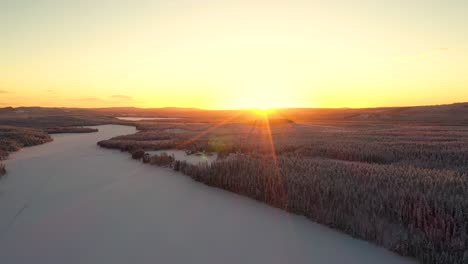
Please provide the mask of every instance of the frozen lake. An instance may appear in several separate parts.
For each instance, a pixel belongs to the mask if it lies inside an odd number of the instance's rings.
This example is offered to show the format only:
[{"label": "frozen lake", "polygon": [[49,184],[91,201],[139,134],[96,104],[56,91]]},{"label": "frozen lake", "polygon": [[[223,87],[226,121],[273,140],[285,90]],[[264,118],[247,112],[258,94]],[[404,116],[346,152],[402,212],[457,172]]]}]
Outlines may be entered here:
[{"label": "frozen lake", "polygon": [[205,186],[173,171],[142,164],[130,159],[129,154],[100,148],[96,145],[97,141],[119,135],[136,132],[133,127],[109,125],[99,127],[99,133],[53,135],[54,141],[44,145],[28,148],[13,154],[7,162],[8,176],[0,180],[0,264],[43,263],[49,264],[92,263],[104,264],[127,263],[204,263],[246,263],[371,264],[392,264],[415,263],[369,243],[357,240],[328,228],[314,223],[302,217],[290,214],[229,192]]}]

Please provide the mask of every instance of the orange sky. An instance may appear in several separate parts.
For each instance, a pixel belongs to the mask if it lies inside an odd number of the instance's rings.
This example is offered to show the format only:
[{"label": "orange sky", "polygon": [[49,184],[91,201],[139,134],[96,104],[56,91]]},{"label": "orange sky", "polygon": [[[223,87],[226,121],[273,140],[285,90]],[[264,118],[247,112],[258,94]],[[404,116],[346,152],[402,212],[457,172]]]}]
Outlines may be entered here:
[{"label": "orange sky", "polygon": [[361,0],[352,4],[335,1],[250,1],[178,0],[162,2],[145,0],[131,1],[68,1],[36,0],[38,1],[0,1],[0,106],[52,106],[85,107],[120,106],[158,107],[172,106],[209,108],[328,107],[365,107],[437,104],[468,101],[468,48],[467,19],[468,5],[466,1],[380,1]]}]

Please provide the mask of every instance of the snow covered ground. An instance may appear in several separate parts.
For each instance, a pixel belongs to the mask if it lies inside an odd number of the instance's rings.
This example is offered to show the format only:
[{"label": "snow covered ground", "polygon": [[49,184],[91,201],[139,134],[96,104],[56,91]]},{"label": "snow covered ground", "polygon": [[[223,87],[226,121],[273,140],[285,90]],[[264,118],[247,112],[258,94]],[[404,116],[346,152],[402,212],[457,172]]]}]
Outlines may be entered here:
[{"label": "snow covered ground", "polygon": [[0,180],[0,264],[40,263],[97,263],[101,264],[130,263],[262,263],[384,264],[415,263],[376,246],[352,238],[298,216],[287,213],[235,194],[203,185],[170,170],[147,165],[130,159],[129,154],[100,148],[96,145],[97,141],[119,135],[136,132],[133,127],[109,125],[99,127],[99,133],[54,135],[54,141],[44,145],[28,148],[13,154],[7,162],[8,176]]}]

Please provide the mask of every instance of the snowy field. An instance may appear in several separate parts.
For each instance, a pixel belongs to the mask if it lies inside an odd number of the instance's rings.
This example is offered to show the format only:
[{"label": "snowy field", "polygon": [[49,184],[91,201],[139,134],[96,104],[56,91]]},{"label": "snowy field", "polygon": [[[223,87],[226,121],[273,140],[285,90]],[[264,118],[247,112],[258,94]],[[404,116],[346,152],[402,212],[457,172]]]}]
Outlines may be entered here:
[{"label": "snowy field", "polygon": [[124,134],[134,133],[135,129],[131,127],[110,125],[98,127],[99,133],[54,135],[54,141],[44,145],[28,148],[13,154],[6,163],[9,172],[6,177],[0,180],[0,264],[43,263],[49,264],[92,263],[102,264],[129,263],[251,263],[366,264],[392,264],[415,263],[369,243],[357,240],[328,228],[314,223],[302,217],[290,214],[229,192],[205,186],[175,172],[131,160],[128,154],[100,148],[96,145],[97,141]]}]

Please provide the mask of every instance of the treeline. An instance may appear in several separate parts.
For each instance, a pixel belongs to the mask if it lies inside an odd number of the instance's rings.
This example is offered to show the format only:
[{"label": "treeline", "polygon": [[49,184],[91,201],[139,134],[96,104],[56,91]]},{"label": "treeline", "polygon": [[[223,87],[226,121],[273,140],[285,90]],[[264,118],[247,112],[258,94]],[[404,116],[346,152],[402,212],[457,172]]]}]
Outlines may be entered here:
[{"label": "treeline", "polygon": [[50,127],[45,129],[44,130],[49,134],[68,133],[91,133],[98,132],[98,129],[94,128],[84,127]]},{"label": "treeline", "polygon": [[[52,138],[48,134],[43,131],[38,129],[22,128],[7,126],[0,125],[0,160],[6,159],[10,152],[17,151],[23,147],[37,145],[52,141]],[[5,164],[0,163],[0,177],[6,174]]]},{"label": "treeline", "polygon": [[59,115],[55,114],[51,115],[46,115],[38,114],[38,116],[28,115],[25,117],[14,115],[7,117],[2,117],[0,120],[0,124],[9,126],[22,127],[37,128],[44,129],[56,127],[73,127],[92,126],[108,124],[114,123],[117,124],[117,123],[128,124],[108,117],[102,116],[90,116],[81,115],[70,113],[63,113]]},{"label": "treeline", "polygon": [[137,149],[152,150],[157,150],[168,149],[172,148],[177,145],[174,141],[157,141],[149,142],[145,141],[125,140],[117,140],[111,139],[113,140],[104,140],[97,143],[100,147],[112,149],[118,149],[127,152],[131,152]]},{"label": "treeline", "polygon": [[[468,171],[468,130],[463,127],[404,127],[344,126],[339,127],[327,125],[331,128],[313,127],[311,128],[294,124],[288,125],[271,127],[271,135],[262,125],[257,123],[254,127],[243,124],[227,124],[201,132],[197,130],[184,133],[170,133],[164,132],[167,126],[153,126],[161,130],[147,130],[131,135],[121,136],[99,142],[100,147],[115,148],[124,151],[140,148],[147,150],[184,149],[195,151],[217,152],[220,157],[225,157],[232,153],[270,153],[273,149],[278,155],[288,153],[295,153],[308,157],[318,157],[349,161],[356,161],[369,163],[410,165],[418,167],[433,169],[449,169],[461,172]],[[185,129],[191,126],[185,123]],[[200,128],[197,123],[195,129]]]},{"label": "treeline", "polygon": [[52,139],[47,133],[40,129],[24,128],[8,126],[0,126],[0,159],[5,159],[11,151],[12,152],[17,151],[23,147],[25,147],[37,145],[52,141]]}]

